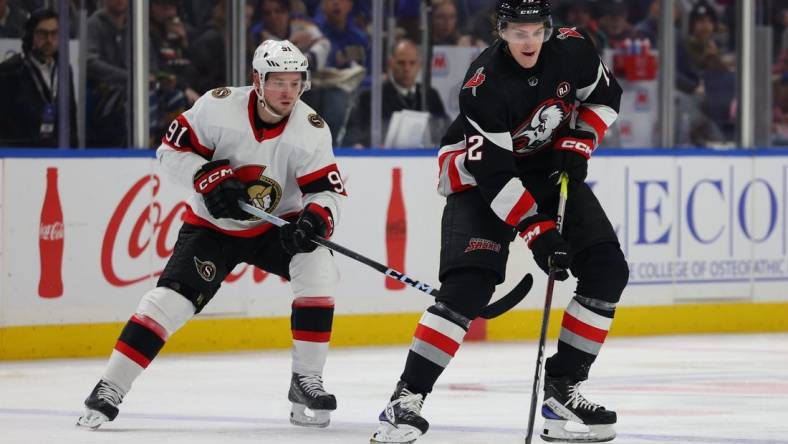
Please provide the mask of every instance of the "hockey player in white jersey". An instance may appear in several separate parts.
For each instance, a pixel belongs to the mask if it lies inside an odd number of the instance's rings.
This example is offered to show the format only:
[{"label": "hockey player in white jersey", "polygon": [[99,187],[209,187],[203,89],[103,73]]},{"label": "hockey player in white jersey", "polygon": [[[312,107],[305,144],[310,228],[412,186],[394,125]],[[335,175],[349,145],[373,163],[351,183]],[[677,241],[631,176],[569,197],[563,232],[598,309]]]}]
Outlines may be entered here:
[{"label": "hockey player in white jersey", "polygon": [[[156,153],[166,175],[192,190],[174,251],[154,289],[145,294],[117,340],[105,372],[85,402],[85,411],[76,424],[94,429],[118,416],[118,407],[136,379],[152,361],[170,336],[206,306],[235,265],[244,262],[289,279],[294,296],[291,320],[293,338],[291,379],[288,397],[293,406],[289,420],[295,425],[325,427],[329,424],[331,411],[336,409],[336,398],[324,390],[322,376],[331,332],[338,273],[331,253],[310,241],[315,235],[330,237],[340,214],[340,205],[346,194],[333,154],[330,131],[322,118],[299,98],[310,86],[307,58],[289,41],[266,41],[256,49],[253,61],[254,85],[240,88],[217,88],[205,94],[194,105],[171,123]],[[293,222],[280,229],[247,214],[238,207],[239,199]]]}]

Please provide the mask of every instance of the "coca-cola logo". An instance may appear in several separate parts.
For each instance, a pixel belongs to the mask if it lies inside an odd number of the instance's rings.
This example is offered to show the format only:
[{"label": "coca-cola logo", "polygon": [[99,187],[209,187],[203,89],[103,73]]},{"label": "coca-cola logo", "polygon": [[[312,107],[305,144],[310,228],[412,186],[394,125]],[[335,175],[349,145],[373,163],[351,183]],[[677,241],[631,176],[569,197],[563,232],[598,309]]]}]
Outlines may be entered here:
[{"label": "coca-cola logo", "polygon": [[61,222],[55,222],[50,224],[44,224],[40,225],[40,239],[49,241],[62,240],[64,237],[64,224]]},{"label": "coca-cola logo", "polygon": [[[181,217],[187,206],[186,202],[180,201],[171,208],[164,208],[156,199],[160,189],[160,179],[156,174],[143,177],[131,186],[119,202],[110,219],[104,234],[101,251],[101,266],[104,277],[113,286],[122,287],[132,285],[160,275],[164,269],[154,270],[148,274],[124,276],[123,270],[116,265],[118,259],[127,257],[131,260],[138,259],[150,250],[161,260],[165,260],[171,256],[177,231],[173,225],[176,219],[180,222]],[[246,265],[226,277],[225,282],[230,283],[238,280],[250,266]],[[253,279],[256,284],[263,281],[269,276],[267,272],[254,268]],[[119,239],[119,233],[129,231],[129,239]],[[145,205],[138,215],[132,214],[132,208],[139,208]],[[63,236],[62,223],[54,223],[60,225],[59,236]],[[132,227],[130,231],[121,229],[128,224]],[[42,239],[44,234],[44,226],[42,226]],[[145,189],[152,186],[150,190]]]}]

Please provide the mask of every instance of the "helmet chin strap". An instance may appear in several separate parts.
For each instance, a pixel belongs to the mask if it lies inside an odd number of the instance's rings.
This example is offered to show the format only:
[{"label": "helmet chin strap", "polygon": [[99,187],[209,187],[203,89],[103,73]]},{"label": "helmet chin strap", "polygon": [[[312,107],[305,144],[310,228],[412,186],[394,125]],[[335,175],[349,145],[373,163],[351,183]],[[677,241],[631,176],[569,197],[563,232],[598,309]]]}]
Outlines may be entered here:
[{"label": "helmet chin strap", "polygon": [[274,111],[273,107],[269,106],[266,102],[264,98],[265,97],[259,96],[258,101],[264,110],[265,110],[274,117],[278,119],[283,119],[285,116],[278,113]]}]

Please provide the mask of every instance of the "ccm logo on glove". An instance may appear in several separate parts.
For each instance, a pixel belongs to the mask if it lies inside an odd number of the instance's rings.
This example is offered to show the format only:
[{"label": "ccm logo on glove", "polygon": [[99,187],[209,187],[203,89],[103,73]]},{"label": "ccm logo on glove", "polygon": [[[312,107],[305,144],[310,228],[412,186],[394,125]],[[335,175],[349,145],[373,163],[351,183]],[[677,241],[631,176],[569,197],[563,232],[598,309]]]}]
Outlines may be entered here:
[{"label": "ccm logo on glove", "polygon": [[590,158],[593,151],[592,145],[594,141],[588,140],[569,138],[560,139],[556,147],[558,149],[576,152],[577,153],[588,159]]},{"label": "ccm logo on glove", "polygon": [[531,248],[532,242],[547,230],[553,229],[557,228],[555,222],[551,221],[541,221],[543,222],[538,222],[531,225],[524,231],[520,235],[525,241],[528,247]]},{"label": "ccm logo on glove", "polygon": [[196,185],[197,191],[201,193],[205,193],[210,191],[226,177],[234,174],[233,169],[228,166],[220,166],[212,170],[202,174],[200,178],[199,176]]}]

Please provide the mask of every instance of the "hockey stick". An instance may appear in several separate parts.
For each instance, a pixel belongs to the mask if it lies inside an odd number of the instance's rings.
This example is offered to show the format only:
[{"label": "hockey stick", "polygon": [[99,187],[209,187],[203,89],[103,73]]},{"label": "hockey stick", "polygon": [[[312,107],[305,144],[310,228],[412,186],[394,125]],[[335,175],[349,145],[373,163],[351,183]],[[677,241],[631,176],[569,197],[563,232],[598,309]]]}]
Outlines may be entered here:
[{"label": "hockey stick", "polygon": [[[538,348],[538,352],[534,377],[527,431],[525,442],[527,444],[531,444],[532,435],[534,426],[536,406],[538,401],[538,393],[540,388],[541,376],[544,359],[544,352],[550,312],[552,301],[556,270],[551,268],[548,278],[542,322]],[[564,222],[565,209],[568,196],[568,174],[565,172],[561,172],[559,181],[560,185],[559,196],[558,210],[556,218],[556,228],[559,234],[561,234]]]},{"label": "hockey stick", "polygon": [[[428,284],[414,279],[405,274],[324,238],[316,235],[312,240],[317,244],[367,265],[392,279],[398,280],[434,297],[438,296],[439,290]],[[492,319],[511,309],[524,299],[532,287],[533,281],[531,274],[527,275],[509,292],[498,300],[482,309],[480,317],[487,319]],[[243,201],[239,201],[240,207],[245,211],[276,226],[281,227],[289,223],[285,220],[266,212]]]}]

